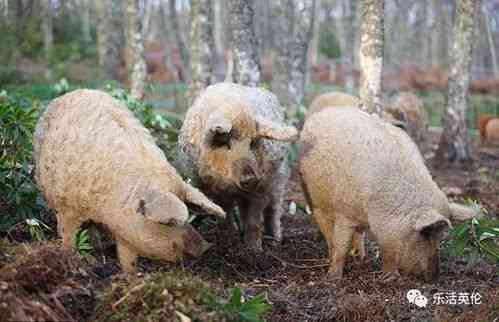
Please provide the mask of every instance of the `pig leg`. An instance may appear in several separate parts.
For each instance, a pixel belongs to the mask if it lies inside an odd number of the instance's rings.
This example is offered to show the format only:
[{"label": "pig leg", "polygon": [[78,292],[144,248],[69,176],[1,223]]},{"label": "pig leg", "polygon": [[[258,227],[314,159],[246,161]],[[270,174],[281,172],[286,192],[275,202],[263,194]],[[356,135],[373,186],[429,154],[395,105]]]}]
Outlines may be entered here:
[{"label": "pig leg", "polygon": [[333,250],[332,259],[330,265],[329,273],[332,278],[342,278],[343,270],[347,256],[351,246],[353,235],[355,231],[355,227],[352,223],[345,219],[343,215],[336,214],[336,219],[334,224],[333,241]]},{"label": "pig leg", "polygon": [[[327,212],[322,210],[318,208],[315,208],[313,214],[314,218],[316,221],[328,245],[328,253],[329,259],[332,266],[333,251],[333,238],[334,222],[333,217],[327,216]],[[331,265],[330,270],[333,270]]]},{"label": "pig leg", "polygon": [[392,246],[398,244],[393,242],[389,240],[380,239],[379,242],[381,250],[381,254],[383,263],[383,271],[389,273],[394,273],[397,275],[399,274],[398,270],[399,266],[399,251],[397,247]]},{"label": "pig leg", "polygon": [[60,214],[56,214],[57,220],[57,227],[59,235],[62,237],[62,245],[66,248],[70,248],[74,247],[76,239],[76,235],[80,227],[82,222],[74,218],[76,217],[69,213],[64,214],[66,215]]},{"label": "pig leg", "polygon": [[135,266],[138,256],[138,254],[133,250],[130,247],[125,241],[121,240],[117,240],[117,249],[119,261],[123,271],[130,273],[134,272],[136,268]]},{"label": "pig leg", "polygon": [[234,202],[231,200],[217,200],[217,204],[218,204],[222,207],[226,214],[225,218],[222,222],[220,226],[223,230],[234,231],[235,231],[235,224],[233,211],[234,207]]},{"label": "pig leg", "polygon": [[264,219],[265,235],[270,236],[274,239],[275,242],[279,242],[282,240],[282,236],[281,219],[283,211],[282,204],[278,202],[274,202],[273,199],[270,204],[265,208],[264,213]]},{"label": "pig leg", "polygon": [[363,231],[355,231],[353,235],[352,244],[352,249],[356,250],[358,255],[360,259],[364,259],[366,255],[365,246],[364,244],[365,234]]},{"label": "pig leg", "polygon": [[263,211],[266,205],[266,202],[261,200],[252,200],[250,201],[242,201],[238,204],[240,205],[241,220],[244,233],[244,240],[247,245],[252,249],[256,251],[263,251],[262,242],[262,231]]}]

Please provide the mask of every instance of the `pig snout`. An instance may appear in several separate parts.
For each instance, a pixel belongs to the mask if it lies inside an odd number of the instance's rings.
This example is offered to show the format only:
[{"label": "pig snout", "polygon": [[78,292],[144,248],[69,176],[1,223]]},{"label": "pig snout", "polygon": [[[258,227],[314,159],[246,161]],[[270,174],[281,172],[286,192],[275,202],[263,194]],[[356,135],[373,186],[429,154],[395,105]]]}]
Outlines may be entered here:
[{"label": "pig snout", "polygon": [[182,236],[179,247],[185,255],[196,258],[199,257],[207,250],[211,247],[211,244],[204,240],[202,236],[190,225],[185,227]]}]

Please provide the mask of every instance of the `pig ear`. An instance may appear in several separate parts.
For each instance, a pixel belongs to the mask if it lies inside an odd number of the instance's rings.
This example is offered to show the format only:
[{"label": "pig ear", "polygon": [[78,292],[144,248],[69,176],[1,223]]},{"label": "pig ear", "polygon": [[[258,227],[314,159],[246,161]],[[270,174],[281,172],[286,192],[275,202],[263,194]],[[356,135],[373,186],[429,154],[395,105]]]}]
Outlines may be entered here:
[{"label": "pig ear", "polygon": [[443,216],[435,210],[431,210],[418,217],[417,218],[413,228],[427,239],[438,240],[444,238],[448,230],[452,226],[448,219]]},{"label": "pig ear", "polygon": [[290,126],[283,126],[267,120],[263,119],[257,119],[256,123],[257,135],[258,137],[272,140],[281,141],[294,141],[298,139],[298,132],[294,127]]},{"label": "pig ear", "polygon": [[226,214],[223,209],[214,203],[210,200],[203,194],[197,189],[193,187],[188,184],[185,184],[184,194],[185,192],[184,201],[186,202],[202,208],[210,214],[217,216],[224,219]]},{"label": "pig ear", "polygon": [[185,204],[175,195],[169,192],[161,194],[157,193],[152,193],[147,196],[146,200],[140,200],[137,210],[137,214],[144,216],[146,220],[162,224],[181,226],[187,222],[188,218],[188,210]]},{"label": "pig ear", "polygon": [[450,210],[450,215],[449,219],[454,223],[458,223],[476,217],[480,217],[481,212],[480,211],[480,206],[476,206],[472,207],[462,205],[455,203],[450,202],[449,204]]}]

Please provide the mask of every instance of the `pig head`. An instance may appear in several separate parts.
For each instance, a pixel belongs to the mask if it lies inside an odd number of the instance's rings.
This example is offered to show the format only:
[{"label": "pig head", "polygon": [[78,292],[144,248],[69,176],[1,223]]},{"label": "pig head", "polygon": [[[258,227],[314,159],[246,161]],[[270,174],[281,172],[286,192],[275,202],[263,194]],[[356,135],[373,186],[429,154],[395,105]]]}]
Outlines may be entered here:
[{"label": "pig head", "polygon": [[298,134],[295,128],[281,125],[265,119],[252,116],[242,109],[236,113],[221,109],[214,112],[208,117],[204,132],[204,139],[200,148],[200,159],[199,174],[202,182],[225,192],[233,192],[258,193],[265,178],[265,174],[270,172],[266,169],[273,166],[265,158],[263,146],[265,139],[279,141],[291,141],[296,139]]},{"label": "pig head", "polygon": [[456,224],[479,215],[479,210],[453,203],[449,203],[447,207],[438,211],[434,209],[420,209],[416,211],[414,215],[409,217],[411,219],[405,229],[401,229],[398,237],[396,233],[392,235],[392,240],[387,242],[382,246],[383,266],[384,271],[400,272],[406,274],[418,276],[428,281],[437,278],[440,272],[439,268],[440,260],[440,243],[448,234],[448,230],[452,227],[452,223]]}]

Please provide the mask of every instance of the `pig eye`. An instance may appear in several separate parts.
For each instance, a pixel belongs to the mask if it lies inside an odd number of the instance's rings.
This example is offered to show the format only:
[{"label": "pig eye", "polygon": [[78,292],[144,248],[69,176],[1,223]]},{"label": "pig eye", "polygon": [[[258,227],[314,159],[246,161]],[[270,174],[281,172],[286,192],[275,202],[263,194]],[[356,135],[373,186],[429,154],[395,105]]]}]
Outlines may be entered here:
[{"label": "pig eye", "polygon": [[226,146],[229,150],[231,147],[231,133],[215,133],[212,139],[212,144],[211,142],[212,147],[216,148],[220,148]]},{"label": "pig eye", "polygon": [[253,139],[250,144],[250,149],[254,150],[258,147],[259,143],[260,143],[258,139]]}]

